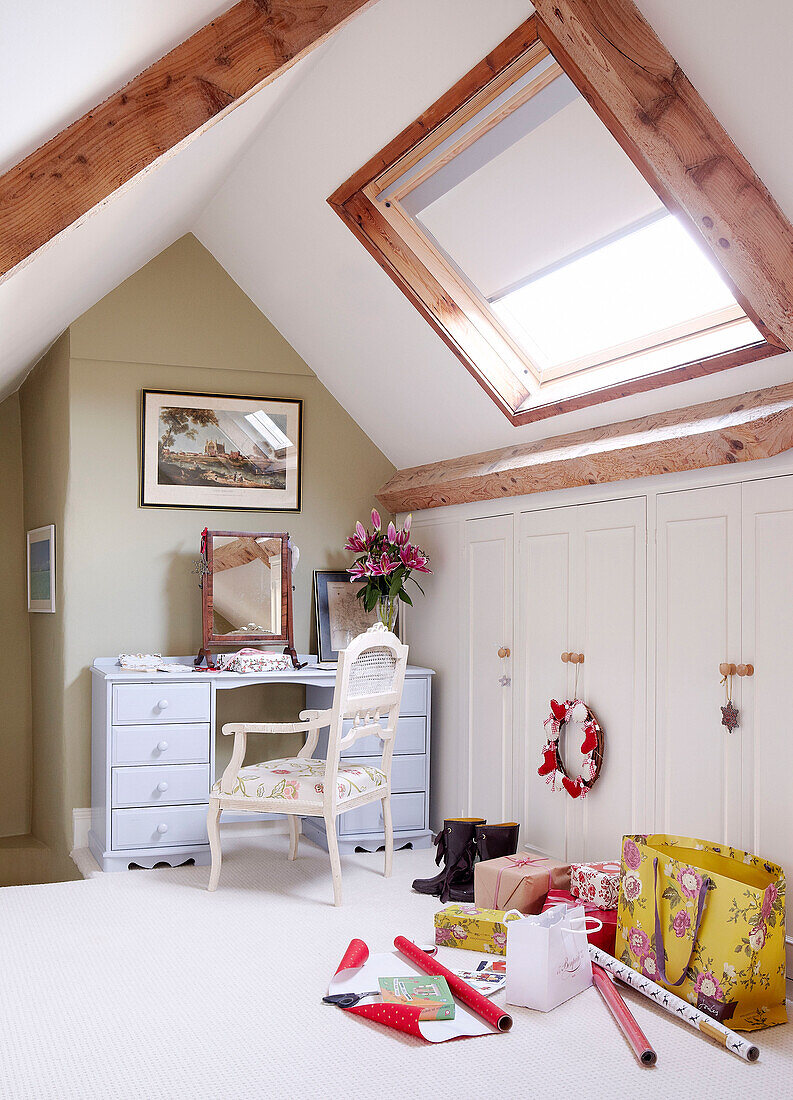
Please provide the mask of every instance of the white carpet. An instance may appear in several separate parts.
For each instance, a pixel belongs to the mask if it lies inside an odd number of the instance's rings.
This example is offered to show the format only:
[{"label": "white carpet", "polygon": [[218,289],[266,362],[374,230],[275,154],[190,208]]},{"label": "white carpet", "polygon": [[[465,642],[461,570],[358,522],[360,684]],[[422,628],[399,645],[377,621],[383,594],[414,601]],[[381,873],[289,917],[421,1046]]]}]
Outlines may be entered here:
[{"label": "white carpet", "polygon": [[[653,1070],[639,1067],[593,988],[548,1015],[516,1009],[513,1032],[433,1046],[405,1037],[321,1003],[326,984],[351,937],[362,937],[373,951],[387,950],[398,933],[422,943],[431,941],[435,899],[414,895],[408,887],[414,875],[431,872],[431,852],[397,852],[393,879],[382,879],[382,855],[359,855],[343,858],[344,907],[334,909],[327,855],[302,839],[298,862],[287,862],[285,836],[235,840],[229,845],[218,893],[206,893],[207,867],[100,874],[89,881],[0,889],[0,992],[0,1096],[5,1100],[115,1100],[362,1097],[422,1096],[508,1098],[529,1095],[560,1097],[780,1097],[793,1095],[793,1029],[789,1025],[756,1034],[762,1058],[755,1066],[744,1063],[628,992],[635,1014],[659,1053]],[[470,959],[470,954],[446,950],[444,961]]]}]

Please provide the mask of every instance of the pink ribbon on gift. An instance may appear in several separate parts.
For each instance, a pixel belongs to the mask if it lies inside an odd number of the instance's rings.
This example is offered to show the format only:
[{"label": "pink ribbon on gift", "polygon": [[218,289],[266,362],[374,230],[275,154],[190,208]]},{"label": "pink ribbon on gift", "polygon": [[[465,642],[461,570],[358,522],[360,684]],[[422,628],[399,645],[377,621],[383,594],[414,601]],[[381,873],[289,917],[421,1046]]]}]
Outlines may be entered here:
[{"label": "pink ribbon on gift", "polygon": [[[507,856],[505,858],[509,860],[512,866],[516,868],[530,865],[541,862],[547,862],[548,857],[533,857],[527,856],[523,857]],[[501,878],[506,867],[503,867],[498,870],[494,898],[494,908],[499,909],[499,898]],[[550,891],[552,884],[551,869],[548,869],[548,890]],[[517,886],[505,903],[505,908],[517,889]]]}]

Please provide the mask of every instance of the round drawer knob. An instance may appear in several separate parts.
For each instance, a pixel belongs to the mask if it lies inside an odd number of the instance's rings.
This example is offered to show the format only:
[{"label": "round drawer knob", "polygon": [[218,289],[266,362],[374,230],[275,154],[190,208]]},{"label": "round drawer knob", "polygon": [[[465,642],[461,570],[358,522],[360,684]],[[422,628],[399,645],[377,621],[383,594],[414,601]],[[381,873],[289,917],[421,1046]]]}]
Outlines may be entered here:
[{"label": "round drawer knob", "polygon": [[167,750],[169,746],[167,741],[162,740],[157,743],[157,748],[161,753]]},{"label": "round drawer knob", "polygon": [[164,781],[160,781],[157,786],[157,790],[162,793],[166,792],[168,789],[168,783]]},{"label": "round drawer knob", "polygon": [[159,710],[164,710],[168,708],[169,704],[168,699],[162,699],[158,702],[157,706]]},{"label": "round drawer knob", "polygon": [[162,823],[157,826],[157,832],[160,834],[165,834],[168,830],[168,824]]}]

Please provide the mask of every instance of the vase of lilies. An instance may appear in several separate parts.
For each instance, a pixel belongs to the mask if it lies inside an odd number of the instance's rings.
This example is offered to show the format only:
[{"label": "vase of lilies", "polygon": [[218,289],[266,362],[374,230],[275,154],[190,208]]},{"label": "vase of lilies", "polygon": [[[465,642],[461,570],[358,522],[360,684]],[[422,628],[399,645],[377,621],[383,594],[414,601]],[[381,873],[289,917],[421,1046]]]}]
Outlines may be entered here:
[{"label": "vase of lilies", "polygon": [[409,541],[412,516],[408,516],[400,530],[390,521],[384,531],[379,512],[375,509],[371,512],[372,532],[367,531],[361,522],[357,522],[355,530],[345,545],[345,549],[359,555],[348,569],[351,582],[364,581],[356,596],[362,600],[367,613],[377,609],[379,618],[389,631],[394,629],[399,601],[412,606],[412,600],[405,587],[408,580],[412,580],[424,595],[423,589],[412,573],[430,574],[429,559],[420,548]]}]

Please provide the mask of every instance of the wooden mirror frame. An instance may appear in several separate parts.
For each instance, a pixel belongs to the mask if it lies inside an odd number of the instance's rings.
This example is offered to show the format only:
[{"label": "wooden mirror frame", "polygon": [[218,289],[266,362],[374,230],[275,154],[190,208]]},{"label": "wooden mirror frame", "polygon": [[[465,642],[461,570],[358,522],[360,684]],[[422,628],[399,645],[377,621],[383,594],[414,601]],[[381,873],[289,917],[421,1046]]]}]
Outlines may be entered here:
[{"label": "wooden mirror frame", "polygon": [[[218,530],[205,529],[202,533],[201,548],[202,630],[202,647],[195,662],[198,667],[204,660],[210,665],[210,651],[233,647],[276,645],[284,644],[284,653],[289,655],[295,668],[300,668],[293,638],[292,545],[288,532],[261,532]],[[282,543],[281,562],[281,631],[277,634],[255,634],[247,633],[216,635],[213,630],[214,600],[214,564],[213,537],[249,538],[258,539],[280,539]]]},{"label": "wooden mirror frame", "polygon": [[[788,289],[793,283],[793,228],[753,170],[631,0],[536,0],[534,14],[329,197],[329,203],[515,426],[621,397],[720,371],[793,348],[793,310]],[[509,85],[512,72],[549,50],[669,210],[681,218],[701,247],[717,261],[736,300],[761,333],[764,341],[542,405],[521,407],[531,395],[508,364],[503,331],[482,311],[459,279],[438,277],[438,264],[417,254],[415,236],[395,218],[387,218],[374,200],[381,180],[402,172],[406,163],[456,130],[455,115],[475,103],[485,102]]]}]

